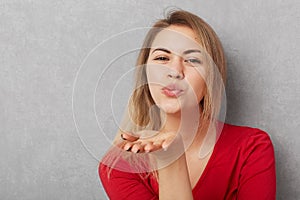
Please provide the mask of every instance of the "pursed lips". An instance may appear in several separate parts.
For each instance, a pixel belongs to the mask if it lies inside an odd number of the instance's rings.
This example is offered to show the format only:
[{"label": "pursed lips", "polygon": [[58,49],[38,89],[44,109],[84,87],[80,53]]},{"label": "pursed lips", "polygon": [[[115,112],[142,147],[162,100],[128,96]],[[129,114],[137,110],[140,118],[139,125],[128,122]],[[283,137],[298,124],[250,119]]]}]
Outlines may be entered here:
[{"label": "pursed lips", "polygon": [[162,88],[162,93],[167,96],[170,97],[177,97],[183,94],[184,92],[185,91],[178,86],[179,85],[174,84],[171,84],[167,85],[168,86]]}]

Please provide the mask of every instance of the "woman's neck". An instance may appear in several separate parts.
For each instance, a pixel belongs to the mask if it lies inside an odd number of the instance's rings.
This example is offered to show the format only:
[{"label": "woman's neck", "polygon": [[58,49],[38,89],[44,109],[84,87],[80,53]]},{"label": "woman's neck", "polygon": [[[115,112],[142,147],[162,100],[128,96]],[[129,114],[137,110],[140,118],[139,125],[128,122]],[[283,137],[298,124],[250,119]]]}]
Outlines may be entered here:
[{"label": "woman's neck", "polygon": [[187,137],[194,137],[192,142],[188,149],[186,150],[190,151],[194,151],[196,148],[198,152],[198,150],[202,143],[207,131],[208,127],[208,123],[201,121],[201,114],[202,110],[200,109],[199,119],[189,119],[185,118],[183,122],[182,120],[183,120],[180,112],[176,113],[169,114],[165,114],[165,118],[163,126],[164,127],[160,130],[163,132],[176,132],[181,131],[185,132],[181,135],[188,138],[183,138],[186,140],[192,139]]},{"label": "woman's neck", "polygon": [[163,126],[162,131],[163,132],[177,132],[179,130],[181,122],[181,114],[179,113],[172,114],[174,113],[170,114],[165,114],[164,119],[165,117]]}]

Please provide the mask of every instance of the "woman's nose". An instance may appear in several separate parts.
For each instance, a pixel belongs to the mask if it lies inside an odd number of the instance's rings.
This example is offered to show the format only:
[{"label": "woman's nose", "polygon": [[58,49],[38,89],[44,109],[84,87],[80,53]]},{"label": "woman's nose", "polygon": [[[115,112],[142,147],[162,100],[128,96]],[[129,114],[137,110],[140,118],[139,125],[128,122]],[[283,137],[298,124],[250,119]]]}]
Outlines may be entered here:
[{"label": "woman's nose", "polygon": [[184,78],[184,67],[182,61],[183,60],[179,57],[175,59],[170,63],[170,69],[168,73],[168,77],[174,79],[178,79],[180,80]]}]

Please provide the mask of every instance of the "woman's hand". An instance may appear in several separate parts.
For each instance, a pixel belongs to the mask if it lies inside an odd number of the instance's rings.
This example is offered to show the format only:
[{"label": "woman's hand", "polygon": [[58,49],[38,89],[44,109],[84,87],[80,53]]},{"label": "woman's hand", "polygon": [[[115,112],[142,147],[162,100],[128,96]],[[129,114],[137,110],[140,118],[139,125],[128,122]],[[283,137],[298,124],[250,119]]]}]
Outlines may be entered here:
[{"label": "woman's hand", "polygon": [[120,137],[122,140],[118,145],[118,147],[126,151],[136,153],[149,153],[149,156],[155,160],[156,164],[155,169],[157,170],[165,167],[177,160],[180,156],[184,154],[185,150],[183,141],[180,133],[174,132],[160,132],[148,130],[144,130],[144,131],[136,133],[136,135],[131,134],[122,132]]},{"label": "woman's hand", "polygon": [[[159,132],[149,131],[145,130],[145,131],[140,132],[137,134],[141,136],[134,135],[127,133],[123,132],[121,133],[121,137],[123,140],[121,147],[122,149],[136,153],[144,153],[156,151],[162,149],[167,150],[167,149],[176,137],[177,133],[171,132]],[[146,138],[145,135],[149,135]]]}]

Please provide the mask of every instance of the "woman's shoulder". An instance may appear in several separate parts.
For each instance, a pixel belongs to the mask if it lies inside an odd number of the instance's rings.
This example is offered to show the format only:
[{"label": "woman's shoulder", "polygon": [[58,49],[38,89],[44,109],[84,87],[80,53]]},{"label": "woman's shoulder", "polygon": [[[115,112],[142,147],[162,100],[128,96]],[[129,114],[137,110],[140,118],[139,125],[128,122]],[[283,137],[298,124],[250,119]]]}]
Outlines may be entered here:
[{"label": "woman's shoulder", "polygon": [[237,178],[231,183],[238,188],[238,198],[257,199],[275,199],[276,178],[274,148],[270,136],[263,130],[256,128],[241,126],[237,126],[228,124],[224,124],[223,130],[218,142],[217,153],[218,158],[223,161],[226,165],[230,175],[229,177],[235,176]]},{"label": "woman's shoulder", "polygon": [[218,143],[219,141],[223,147],[223,145],[227,145],[234,146],[239,148],[250,148],[263,147],[261,148],[268,146],[272,148],[273,148],[272,142],[270,137],[268,133],[258,128],[256,128],[245,126],[240,126],[229,124],[224,124]]},{"label": "woman's shoulder", "polygon": [[226,137],[226,138],[230,138],[231,140],[235,138],[238,139],[246,140],[252,137],[259,138],[270,138],[268,133],[265,131],[258,128],[251,127],[247,126],[241,126],[224,123],[221,136],[222,135]]}]

